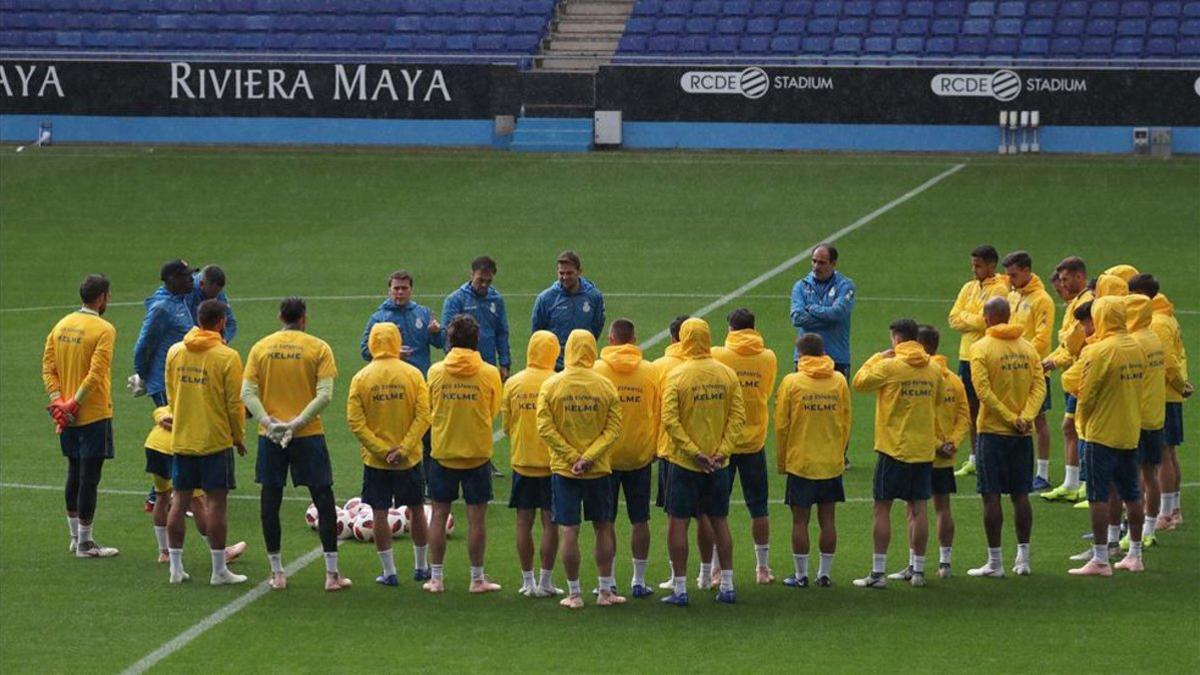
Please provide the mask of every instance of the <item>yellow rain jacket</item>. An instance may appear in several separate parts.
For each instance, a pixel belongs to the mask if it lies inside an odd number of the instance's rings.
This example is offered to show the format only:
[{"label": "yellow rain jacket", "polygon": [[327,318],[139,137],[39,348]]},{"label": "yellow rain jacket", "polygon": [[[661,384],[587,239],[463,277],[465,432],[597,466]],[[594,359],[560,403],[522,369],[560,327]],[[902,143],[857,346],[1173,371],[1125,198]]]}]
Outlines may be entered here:
[{"label": "yellow rain jacket", "polygon": [[[389,321],[374,324],[369,334],[368,348],[373,359],[352,378],[347,401],[347,421],[351,431],[361,444],[360,453],[364,465],[377,469],[402,470],[418,465],[422,459],[422,438],[430,425],[430,407],[428,390],[419,369],[400,359],[402,336],[397,326]],[[399,448],[402,455],[399,464],[389,464],[386,458],[392,448]]]},{"label": "yellow rain jacket", "polygon": [[1094,296],[1097,298],[1114,296],[1121,297],[1128,295],[1128,285],[1126,281],[1120,277],[1112,274],[1104,273],[1098,277],[1095,288]]},{"label": "yellow rain jacket", "polygon": [[539,330],[532,333],[527,349],[527,367],[507,380],[504,385],[501,407],[501,426],[510,440],[510,460],[514,471],[525,477],[548,477],[550,473],[550,461],[549,448],[537,432],[537,397],[542,384],[553,375],[557,359],[561,350],[557,337],[551,331]]},{"label": "yellow rain jacket", "polygon": [[1077,425],[1084,440],[1122,450],[1133,450],[1137,447],[1142,426],[1142,392],[1146,369],[1146,359],[1139,344],[1127,333],[1125,301],[1118,297],[1101,297],[1093,304],[1092,315],[1096,330],[1094,335],[1095,341],[1084,350],[1078,363],[1077,412]]},{"label": "yellow rain jacket", "polygon": [[[551,472],[571,478],[599,478],[611,473],[610,457],[613,445],[621,434],[621,406],[616,387],[592,368],[597,356],[597,346],[594,336],[588,330],[574,329],[567,339],[563,371],[550,377],[541,387],[537,403],[537,430],[550,449]],[[577,477],[570,469],[581,458],[591,463],[588,471]]]},{"label": "yellow rain jacket", "polygon": [[874,439],[875,449],[905,463],[919,463],[932,462],[939,435],[937,431],[937,409],[944,396],[944,382],[939,369],[932,365],[923,347],[917,341],[904,341],[894,347],[895,356],[889,359],[880,352],[869,358],[854,376],[852,386],[857,391],[876,392]]},{"label": "yellow rain jacket", "polygon": [[428,372],[429,393],[431,409],[432,445],[431,456],[445,467],[456,469],[472,469],[487,463],[492,458],[493,446],[492,422],[500,410],[502,387],[498,368],[482,360],[478,350],[456,347],[448,352],[444,360],[431,366]]},{"label": "yellow rain jacket", "polygon": [[[937,411],[939,439],[940,443],[950,442],[957,448],[968,435],[970,422],[970,413],[964,385],[959,376],[948,368],[946,356],[938,354],[933,356],[931,360],[935,365],[940,367],[944,385],[942,402]],[[933,468],[943,468],[954,467],[955,457],[945,458],[935,453]]]},{"label": "yellow rain jacket", "polygon": [[1165,373],[1165,350],[1162,342],[1156,333],[1150,328],[1153,312],[1150,298],[1140,294],[1131,294],[1125,297],[1127,330],[1130,335],[1138,344],[1146,358],[1146,375],[1143,381],[1143,391],[1141,428],[1145,430],[1157,430],[1163,428],[1165,421],[1166,388]]},{"label": "yellow rain jacket", "polygon": [[777,355],[765,346],[761,334],[752,329],[729,331],[724,345],[712,348],[712,357],[735,371],[741,384],[745,411],[745,420],[740,437],[733,451],[736,454],[746,454],[758,452],[764,448],[770,420],[768,402],[774,389],[777,372]]},{"label": "yellow rain jacket", "polygon": [[160,423],[172,414],[169,406],[162,406],[152,410],[152,416],[154,423],[144,442],[144,447],[166,455],[172,455],[172,431],[165,429]]},{"label": "yellow rain jacket", "polygon": [[973,278],[962,286],[948,316],[948,322],[951,328],[962,333],[959,349],[959,360],[970,361],[970,347],[979,339],[983,337],[986,327],[982,310],[987,301],[994,297],[1006,297],[1010,289],[1007,275],[994,275],[981,282]]},{"label": "yellow rain jacket", "polygon": [[1063,322],[1058,333],[1058,346],[1048,357],[1061,372],[1067,369],[1078,357],[1086,342],[1086,337],[1081,326],[1074,316],[1075,310],[1081,305],[1094,299],[1093,293],[1089,289],[1085,289],[1066,305]]},{"label": "yellow rain jacket", "polygon": [[663,391],[662,422],[670,439],[667,458],[671,463],[694,472],[703,471],[695,459],[698,454],[728,457],[733,451],[740,437],[745,415],[741,386],[733,370],[712,358],[709,326],[703,319],[691,318],[683,323],[680,333],[680,351],[686,360],[668,374]]},{"label": "yellow rain jacket", "polygon": [[1043,359],[1050,354],[1052,333],[1054,328],[1055,310],[1054,301],[1046,291],[1043,283],[1038,275],[1033,274],[1031,280],[1022,288],[1012,290],[1007,297],[1012,311],[1009,323],[1022,325],[1024,336],[1034,347],[1038,356]]},{"label": "yellow rain jacket", "polygon": [[113,417],[111,390],[111,363],[115,340],[115,327],[92,310],[85,308],[68,315],[59,321],[46,338],[42,363],[42,374],[45,391],[52,401],[59,395],[65,398],[75,398],[80,405],[75,421],[70,425],[77,427]]},{"label": "yellow rain jacket", "polygon": [[1166,382],[1166,402],[1178,403],[1184,400],[1182,393],[1188,380],[1187,355],[1182,341],[1180,327],[1174,315],[1174,307],[1167,297],[1160,293],[1151,300],[1152,312],[1151,328],[1159,337],[1164,349],[1164,366]]},{"label": "yellow rain jacket", "polygon": [[1139,275],[1139,271],[1133,266],[1126,264],[1119,264],[1105,270],[1103,274],[1113,275],[1118,277],[1127,283],[1135,276]]},{"label": "yellow rain jacket", "polygon": [[627,471],[640,469],[653,461],[656,453],[660,424],[661,393],[658,372],[653,364],[643,359],[642,352],[635,344],[604,347],[593,367],[595,371],[613,383],[617,390],[621,409],[621,433],[613,447],[611,455],[611,466],[612,470]]},{"label": "yellow rain jacket", "polygon": [[198,456],[214,454],[231,448],[235,441],[243,441],[245,416],[240,394],[243,371],[242,362],[238,353],[224,344],[221,333],[194,327],[182,339],[168,350],[165,369],[166,390],[173,420],[172,447],[173,454]]},{"label": "yellow rain jacket", "polygon": [[[1034,422],[1047,392],[1040,358],[1033,346],[1023,337],[1024,329],[1017,324],[1006,323],[989,327],[986,336],[972,348],[971,377],[980,405],[976,423],[978,432],[1010,436],[1020,435],[1013,426],[1018,419]],[[1023,435],[1034,433],[1032,429]]]},{"label": "yellow rain jacket", "polygon": [[834,363],[829,356],[800,356],[796,372],[785,376],[778,391],[775,409],[775,434],[777,446],[777,468],[781,472],[812,480],[824,480],[842,475],[844,471],[844,451],[848,443],[851,427],[851,401],[849,388],[843,375],[834,370]]},{"label": "yellow rain jacket", "polygon": [[[677,342],[668,345],[664,351],[664,355],[652,363],[658,372],[660,396],[667,377],[674,368],[684,362],[681,343]],[[660,458],[667,458],[671,444],[670,438],[660,421],[656,456]]]}]

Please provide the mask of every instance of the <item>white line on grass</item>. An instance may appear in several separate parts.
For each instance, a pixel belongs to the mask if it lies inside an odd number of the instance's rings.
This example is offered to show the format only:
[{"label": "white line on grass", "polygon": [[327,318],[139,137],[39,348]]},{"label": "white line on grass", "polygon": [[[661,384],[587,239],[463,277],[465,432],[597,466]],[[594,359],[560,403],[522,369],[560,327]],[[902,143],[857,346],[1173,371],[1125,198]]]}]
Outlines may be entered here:
[{"label": "white line on grass", "polygon": [[[130,667],[125,673],[141,673],[165,659],[211,628],[219,624],[266,593],[267,587],[264,582],[163,645]],[[838,230],[821,241],[832,242],[868,224],[897,206],[909,200],[964,168],[965,164],[957,164],[850,224]],[[692,313],[693,316],[703,316],[755,288],[806,259],[811,254],[812,245],[808,248]],[[290,567],[298,571],[318,557],[319,548],[292,563]],[[670,334],[664,329],[650,338],[641,346],[649,347],[662,341]],[[502,432],[498,431],[493,436],[494,441],[503,436]]]},{"label": "white line on grass", "polygon": [[[63,486],[8,482],[0,482],[0,489],[19,489],[43,491],[63,491]],[[97,490],[100,494],[119,495],[129,495],[147,497],[148,490],[134,490],[101,488]],[[249,500],[258,501],[259,497],[255,495],[230,493],[227,498],[234,500]],[[287,501],[310,501],[307,497],[286,496],[282,498]]]}]

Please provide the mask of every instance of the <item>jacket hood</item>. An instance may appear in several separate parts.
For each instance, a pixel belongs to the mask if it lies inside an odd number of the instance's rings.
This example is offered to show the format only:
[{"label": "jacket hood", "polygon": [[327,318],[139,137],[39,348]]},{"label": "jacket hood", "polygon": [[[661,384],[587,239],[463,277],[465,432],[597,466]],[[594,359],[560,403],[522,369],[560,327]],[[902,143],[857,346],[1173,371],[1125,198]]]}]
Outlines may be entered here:
[{"label": "jacket hood", "polygon": [[1094,293],[1095,297],[1099,298],[1115,296],[1126,296],[1128,293],[1128,285],[1125,280],[1118,276],[1107,272],[1100,275],[1097,281]]},{"label": "jacket hood", "polygon": [[681,342],[675,342],[669,344],[664,351],[664,357],[669,357],[681,359],[686,358],[682,351],[683,347]]},{"label": "jacket hood", "polygon": [[398,358],[400,354],[402,343],[402,336],[399,329],[393,322],[381,322],[375,324],[371,329],[368,340],[368,348],[373,359]]},{"label": "jacket hood", "polygon": [[815,273],[810,271],[801,281],[809,285],[820,283],[825,284],[836,283],[843,275],[835,269],[829,279],[821,281],[816,278]]},{"label": "jacket hood", "polygon": [[189,330],[183,339],[186,349],[193,352],[205,351],[223,343],[223,339],[220,333],[202,329],[197,326]]},{"label": "jacket hood", "polygon": [[1132,332],[1144,329],[1149,327],[1152,319],[1153,311],[1150,298],[1141,294],[1129,294],[1125,299],[1127,330]]},{"label": "jacket hood", "polygon": [[1098,341],[1113,335],[1126,332],[1126,308],[1124,299],[1119,297],[1102,297],[1094,301],[1091,312],[1095,329],[1095,335]]},{"label": "jacket hood", "polygon": [[591,369],[596,359],[598,350],[595,338],[589,331],[582,329],[576,329],[571,331],[567,341],[564,362],[566,367]]},{"label": "jacket hood", "polygon": [[561,350],[557,337],[552,332],[545,330],[537,330],[531,336],[527,350],[527,366],[547,370],[553,370]]},{"label": "jacket hood", "polygon": [[497,300],[500,296],[499,292],[494,288],[490,286],[487,289],[483,297],[476,294],[469,281],[463,284],[459,289],[459,292],[466,294],[473,298],[487,300]]},{"label": "jacket hood", "polygon": [[931,362],[940,367],[946,370],[949,370],[948,365],[948,360],[946,356],[941,354],[931,355]]},{"label": "jacket hood", "polygon": [[1029,295],[1039,291],[1045,291],[1045,285],[1037,274],[1032,274],[1029,282],[1023,287],[1017,290],[1022,295]]},{"label": "jacket hood", "polygon": [[1104,274],[1116,276],[1120,278],[1127,283],[1130,279],[1139,274],[1139,271],[1133,266],[1126,264],[1118,264],[1104,271]]},{"label": "jacket hood", "polygon": [[[589,292],[595,290],[595,285],[586,278],[581,276],[579,279],[579,286],[576,294]],[[556,281],[554,287],[561,293],[566,294],[567,292],[560,281]]]},{"label": "jacket hood", "polygon": [[690,318],[681,325],[680,334],[681,356],[686,359],[694,359],[711,358],[711,335],[708,323],[702,319],[696,318]]},{"label": "jacket hood", "polygon": [[444,361],[446,371],[457,377],[470,377],[479,372],[483,362],[479,352],[473,349],[454,347],[448,352]]},{"label": "jacket hood", "polygon": [[798,361],[797,366],[797,371],[814,378],[821,379],[830,378],[835,371],[833,359],[825,354],[821,356],[801,356]]},{"label": "jacket hood", "polygon": [[640,348],[633,344],[625,344],[623,345],[607,346],[600,351],[600,358],[616,372],[624,374],[633,372],[644,359]]},{"label": "jacket hood", "polygon": [[405,303],[403,306],[395,304],[391,298],[389,297],[382,302],[377,308],[377,311],[405,312],[410,311],[414,308],[416,303],[410,299],[409,302]]},{"label": "jacket hood", "polygon": [[915,367],[923,367],[929,363],[930,357],[921,344],[915,341],[905,341],[895,345],[894,350],[897,358],[902,360],[908,364]]},{"label": "jacket hood", "polygon": [[1166,296],[1160,293],[1150,300],[1153,313],[1158,314],[1163,314],[1169,316],[1174,316],[1174,306]]},{"label": "jacket hood", "polygon": [[760,333],[753,329],[743,329],[739,330],[732,330],[727,334],[724,346],[740,355],[747,356],[751,356],[759,354],[763,352],[765,348],[764,341]]},{"label": "jacket hood", "polygon": [[1006,323],[992,325],[986,329],[986,335],[1000,339],[1011,340],[1022,337],[1024,330],[1022,326],[1018,324]]}]

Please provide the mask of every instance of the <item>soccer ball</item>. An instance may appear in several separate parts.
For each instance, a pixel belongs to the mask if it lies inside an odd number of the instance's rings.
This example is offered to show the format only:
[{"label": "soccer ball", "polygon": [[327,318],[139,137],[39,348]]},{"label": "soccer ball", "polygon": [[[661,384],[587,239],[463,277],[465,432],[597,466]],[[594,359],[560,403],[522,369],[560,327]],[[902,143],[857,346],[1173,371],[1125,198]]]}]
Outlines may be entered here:
[{"label": "soccer ball", "polygon": [[350,539],[353,535],[352,530],[353,520],[348,511],[341,509],[337,509],[337,516],[336,532],[338,539]]},{"label": "soccer ball", "polygon": [[307,525],[314,530],[318,528],[318,513],[317,508],[314,504],[310,504],[305,513],[305,520]]},{"label": "soccer ball", "polygon": [[354,538],[359,541],[364,542],[372,541],[374,537],[374,518],[373,513],[370,509],[360,510],[358,517],[354,519],[352,527]]},{"label": "soccer ball", "polygon": [[344,509],[353,516],[357,516],[358,513],[362,505],[362,501],[360,497],[353,497],[346,502]]},{"label": "soccer ball", "polygon": [[391,533],[393,539],[398,539],[408,530],[408,520],[403,509],[391,508],[388,514],[388,523]]}]

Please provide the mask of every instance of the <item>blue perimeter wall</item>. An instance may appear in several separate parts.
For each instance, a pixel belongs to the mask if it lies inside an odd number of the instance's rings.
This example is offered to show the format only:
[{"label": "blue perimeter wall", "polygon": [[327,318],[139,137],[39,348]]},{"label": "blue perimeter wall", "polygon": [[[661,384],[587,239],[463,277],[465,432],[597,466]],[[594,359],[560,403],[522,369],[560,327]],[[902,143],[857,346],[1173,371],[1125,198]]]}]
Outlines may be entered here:
[{"label": "blue perimeter wall", "polygon": [[[53,123],[55,142],[193,144],[422,146],[475,147],[506,147],[510,139],[494,137],[493,120],[423,120],[395,119],[200,117],[119,117],[52,115],[0,115],[0,142],[19,143],[35,140],[40,122]],[[974,152],[995,153],[1000,140],[998,126],[944,125],[800,124],[669,122],[625,122],[623,132],[625,149],[724,149],[941,152]],[[1130,153],[1132,145],[1132,126],[1050,126],[1038,131],[1042,153]],[[1200,127],[1176,127],[1173,131],[1173,153],[1200,154]]]}]

